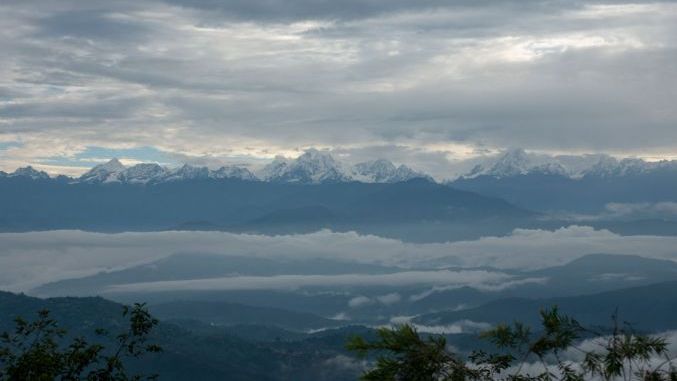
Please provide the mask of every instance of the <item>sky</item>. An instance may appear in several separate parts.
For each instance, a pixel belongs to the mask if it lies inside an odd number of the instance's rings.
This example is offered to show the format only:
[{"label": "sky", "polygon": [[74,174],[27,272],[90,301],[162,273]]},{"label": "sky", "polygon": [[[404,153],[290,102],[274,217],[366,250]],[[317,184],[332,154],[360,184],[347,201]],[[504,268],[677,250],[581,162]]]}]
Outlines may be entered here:
[{"label": "sky", "polygon": [[540,153],[604,153],[653,159],[677,158],[677,3],[667,2],[520,0],[419,0],[188,0],[114,1],[44,0],[36,3],[17,0],[0,2],[0,171],[30,164],[53,173],[75,174],[114,156],[129,164],[138,162],[258,165],[280,155],[295,157],[308,147],[327,149],[341,158],[352,162],[380,157],[438,174],[465,160],[517,147]]}]

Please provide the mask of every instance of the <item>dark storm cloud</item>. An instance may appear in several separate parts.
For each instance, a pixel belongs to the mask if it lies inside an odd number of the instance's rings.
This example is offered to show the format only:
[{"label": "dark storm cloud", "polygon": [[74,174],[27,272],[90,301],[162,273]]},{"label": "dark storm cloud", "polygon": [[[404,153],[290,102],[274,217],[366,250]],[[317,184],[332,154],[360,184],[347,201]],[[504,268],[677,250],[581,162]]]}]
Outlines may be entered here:
[{"label": "dark storm cloud", "polygon": [[135,22],[115,17],[111,10],[99,9],[91,9],[87,10],[72,10],[59,12],[42,17],[39,21],[40,27],[35,36],[39,38],[54,38],[67,37],[108,40],[119,40],[133,38],[138,38],[149,32],[148,28],[140,22]]},{"label": "dark storm cloud", "polygon": [[[167,0],[168,3],[207,11],[218,12],[222,16],[227,18],[260,21],[287,21],[311,19],[348,20],[360,19],[398,12],[429,10],[444,8],[470,6],[480,6],[495,3],[490,1],[462,1],[422,0],[414,2],[406,0],[346,0],[342,1],[322,0],[294,0],[290,1],[280,0],[241,0],[229,1],[207,0]],[[538,3],[538,1],[503,1],[499,3],[515,7],[527,2]]]},{"label": "dark storm cloud", "polygon": [[[562,0],[547,1],[541,0],[422,0],[415,1],[403,0],[343,0],[339,1],[325,0],[233,0],[229,1],[209,0],[164,0],[169,4],[212,12],[218,12],[219,16],[229,19],[241,19],[253,21],[266,21],[281,22],[312,19],[340,20],[345,21],[376,17],[395,13],[416,12],[424,10],[431,11],[443,9],[461,10],[471,8],[490,8],[496,10],[496,16],[508,19],[506,15],[512,13],[537,12],[545,14],[563,9],[568,9],[580,7],[586,4],[633,3],[633,1],[590,1],[586,2]],[[421,29],[426,29],[427,25],[420,25]]]}]

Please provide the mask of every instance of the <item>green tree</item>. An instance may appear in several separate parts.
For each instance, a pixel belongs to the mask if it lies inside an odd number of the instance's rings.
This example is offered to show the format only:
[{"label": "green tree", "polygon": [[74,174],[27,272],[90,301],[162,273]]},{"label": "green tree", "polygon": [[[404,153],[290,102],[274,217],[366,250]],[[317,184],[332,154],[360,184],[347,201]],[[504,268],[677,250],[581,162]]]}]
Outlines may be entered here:
[{"label": "green tree", "polygon": [[130,358],[138,358],[147,353],[160,352],[161,348],[157,345],[150,343],[148,337],[151,331],[159,322],[149,314],[144,304],[135,304],[131,307],[124,306],[122,315],[130,320],[126,331],[113,336],[101,329],[96,330],[96,334],[113,340],[114,346],[108,351],[103,344],[89,343],[82,337],[75,338],[69,344],[63,345],[67,332],[58,325],[57,321],[51,318],[48,310],[39,311],[37,320],[30,322],[20,318],[15,318],[15,331],[0,333],[0,381],[46,381],[57,380],[70,381],[81,380],[104,381],[117,381],[155,379],[156,375],[129,375],[125,367],[124,360]]},{"label": "green tree", "polygon": [[[539,380],[577,381],[590,379],[613,380],[677,381],[677,371],[667,350],[667,343],[664,338],[637,334],[630,327],[621,328],[614,317],[614,329],[609,333],[596,332],[585,328],[574,319],[559,313],[557,307],[541,311],[541,328],[538,333],[533,333],[530,328],[520,323],[498,325],[480,336],[496,345],[497,353],[475,351],[464,357],[449,350],[443,336],[430,336],[425,339],[421,338],[414,327],[407,325],[378,329],[378,340],[370,342],[360,337],[353,337],[346,346],[364,358],[369,352],[376,352],[375,366],[362,375],[363,380],[396,381],[405,380],[410,381],[503,380],[516,381]],[[594,337],[594,349],[581,348],[582,337]],[[539,364],[538,370],[534,375],[524,370],[526,364]],[[576,353],[581,361],[567,360],[565,354]]]}]

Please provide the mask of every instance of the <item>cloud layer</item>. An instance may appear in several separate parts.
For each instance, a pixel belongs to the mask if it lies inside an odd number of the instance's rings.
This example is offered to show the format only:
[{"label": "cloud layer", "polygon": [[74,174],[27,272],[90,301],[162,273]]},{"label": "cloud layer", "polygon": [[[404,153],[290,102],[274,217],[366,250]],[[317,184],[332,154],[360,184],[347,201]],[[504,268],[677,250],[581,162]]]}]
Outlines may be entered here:
[{"label": "cloud layer", "polygon": [[[296,290],[304,288],[322,288],[339,289],[355,287],[406,287],[420,285],[451,285],[457,287],[467,286],[480,289],[498,287],[502,287],[502,283],[508,280],[510,276],[499,272],[481,271],[455,271],[442,270],[438,271],[404,271],[391,274],[352,274],[330,275],[286,275],[264,276],[231,276],[218,278],[136,283],[112,286],[106,291],[113,292],[148,292],[190,290],[196,291],[215,290]],[[349,307],[357,307],[373,302],[367,297],[355,297],[349,303]],[[387,298],[382,304],[389,304]]]},{"label": "cloud layer", "polygon": [[[386,284],[391,281],[404,282],[422,282],[441,290],[445,287],[468,284],[485,289],[509,287],[511,280],[499,272],[477,271],[471,268],[485,266],[497,269],[535,269],[563,264],[587,254],[596,253],[626,254],[677,260],[677,237],[623,236],[586,227],[573,226],[553,231],[529,230],[516,230],[508,237],[487,237],[479,240],[441,244],[413,244],[379,237],[326,231],[303,235],[275,236],[242,235],[218,232],[167,232],[107,234],[76,231],[58,231],[0,234],[0,290],[25,291],[47,282],[90,275],[105,270],[128,268],[143,263],[147,263],[179,253],[208,253],[229,256],[248,256],[284,259],[323,258],[351,262],[379,264],[402,267],[408,272],[396,280],[385,277],[359,278],[362,283]],[[311,277],[279,278],[275,280],[251,279],[239,279],[250,283],[271,282],[270,287],[298,287],[312,283],[329,285],[359,280],[358,278]],[[227,280],[205,280],[220,287],[236,287]],[[437,270],[445,267],[467,268],[465,273]],[[386,303],[396,297],[392,295],[379,302]]]},{"label": "cloud layer", "polygon": [[644,155],[671,155],[677,147],[677,112],[673,106],[677,96],[677,7],[673,2],[461,1],[352,1],[342,2],[299,0],[247,1],[158,0],[146,1],[65,1],[44,1],[38,8],[21,1],[4,1],[0,7],[0,46],[4,58],[0,73],[0,160],[5,170],[31,162],[55,171],[75,164],[73,158],[92,147],[126,150],[135,147],[150,147],[182,161],[221,160],[254,161],[279,154],[296,155],[299,148],[310,146],[331,148],[347,156],[359,157],[373,148],[394,161],[404,161],[443,177],[444,167],[456,160],[498,148],[521,146],[535,150],[575,152],[596,150]]}]

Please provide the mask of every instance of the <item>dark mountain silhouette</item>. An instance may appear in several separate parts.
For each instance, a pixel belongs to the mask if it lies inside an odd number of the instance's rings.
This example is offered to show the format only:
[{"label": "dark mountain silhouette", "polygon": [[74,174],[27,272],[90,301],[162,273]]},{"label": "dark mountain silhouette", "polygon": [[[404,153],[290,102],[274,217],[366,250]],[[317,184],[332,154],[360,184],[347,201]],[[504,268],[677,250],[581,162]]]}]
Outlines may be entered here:
[{"label": "dark mountain silhouette", "polygon": [[677,287],[677,280],[661,283],[588,295],[554,298],[533,299],[519,298],[508,298],[489,302],[479,307],[457,311],[446,311],[424,315],[415,319],[417,323],[440,325],[449,324],[466,319],[478,322],[496,323],[518,321],[524,322],[534,326],[538,324],[539,312],[543,308],[558,306],[562,312],[574,317],[584,324],[590,326],[610,327],[612,315],[617,313],[621,323],[628,322],[640,329],[652,332],[659,332],[677,327],[677,322],[674,317],[677,312],[677,295],[674,291]]},{"label": "dark mountain silhouette", "polygon": [[[274,183],[233,179],[203,179],[155,184],[108,184],[70,183],[53,180],[31,180],[23,178],[0,178],[0,231],[21,231],[59,229],[79,229],[99,231],[146,231],[179,228],[196,229],[205,226],[212,230],[241,231],[271,233],[312,231],[327,228],[340,231],[351,230],[370,232],[388,231],[391,225],[394,236],[406,236],[407,227],[457,225],[457,235],[462,236],[470,232],[473,236],[501,232],[506,233],[534,214],[499,199],[483,196],[470,192],[457,190],[422,179],[389,184],[355,182],[311,185]],[[439,240],[445,240],[449,237],[435,236]],[[454,232],[451,228],[449,235],[453,237]],[[415,237],[415,227],[410,234]]]}]

